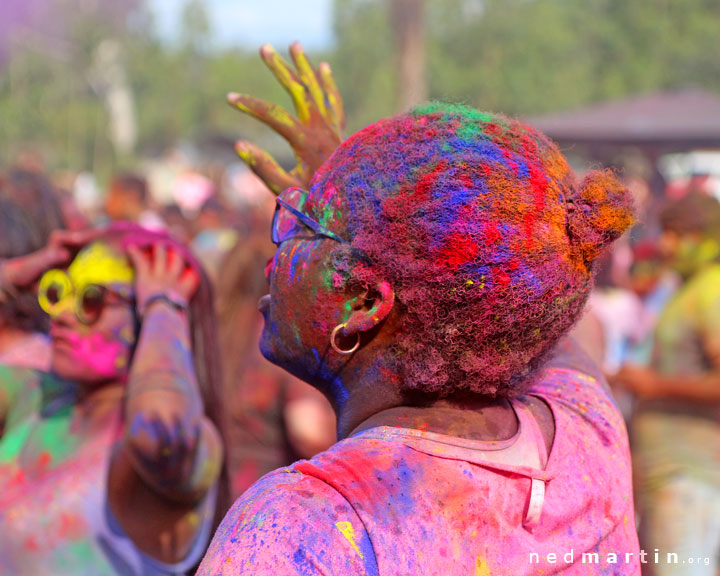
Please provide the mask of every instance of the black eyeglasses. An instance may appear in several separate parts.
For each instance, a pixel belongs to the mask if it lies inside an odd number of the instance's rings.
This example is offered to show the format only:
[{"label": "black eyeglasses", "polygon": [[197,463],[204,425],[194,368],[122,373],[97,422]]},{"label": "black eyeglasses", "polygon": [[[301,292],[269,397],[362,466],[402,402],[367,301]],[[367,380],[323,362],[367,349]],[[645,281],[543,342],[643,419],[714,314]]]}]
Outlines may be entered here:
[{"label": "black eyeglasses", "polygon": [[272,223],[272,241],[277,245],[292,238],[306,234],[308,228],[316,234],[329,238],[342,243],[348,242],[325,227],[302,211],[307,199],[307,192],[299,188],[293,187],[285,190],[276,198],[276,207]]}]

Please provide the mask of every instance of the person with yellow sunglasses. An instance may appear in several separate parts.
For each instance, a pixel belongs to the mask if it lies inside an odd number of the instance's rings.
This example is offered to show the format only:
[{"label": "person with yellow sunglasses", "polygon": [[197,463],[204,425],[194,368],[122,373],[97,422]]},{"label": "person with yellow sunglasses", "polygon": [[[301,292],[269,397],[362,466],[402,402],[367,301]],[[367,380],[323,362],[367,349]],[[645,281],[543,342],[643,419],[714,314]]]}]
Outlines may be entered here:
[{"label": "person with yellow sunglasses", "polygon": [[201,269],[186,249],[168,238],[125,223],[101,232],[62,232],[54,235],[45,249],[23,258],[0,262],[0,289],[6,298],[38,281],[38,301],[50,317],[52,358],[50,374],[0,366],[0,534],[0,572],[15,575],[165,575],[186,573],[200,560],[224,495],[218,362],[210,286]]}]

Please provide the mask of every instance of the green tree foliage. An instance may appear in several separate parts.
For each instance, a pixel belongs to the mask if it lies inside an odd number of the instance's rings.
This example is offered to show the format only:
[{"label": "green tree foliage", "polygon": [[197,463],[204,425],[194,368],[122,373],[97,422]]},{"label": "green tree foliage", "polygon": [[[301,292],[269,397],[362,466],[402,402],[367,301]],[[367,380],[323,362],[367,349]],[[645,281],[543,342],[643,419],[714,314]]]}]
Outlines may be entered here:
[{"label": "green tree foliage", "polygon": [[[635,93],[693,85],[720,92],[720,12],[720,3],[708,0],[424,0],[428,30],[429,92],[432,98],[465,102],[482,108],[510,113],[533,114],[569,108]],[[388,26],[387,3],[381,0],[335,0],[336,72],[341,90],[347,95],[348,115],[355,126],[392,112],[393,78],[391,63],[392,30]],[[350,94],[347,87],[362,86],[363,92]]]},{"label": "green tree foliage", "polygon": [[[22,150],[32,149],[44,155],[51,168],[88,169],[107,174],[122,163],[161,152],[183,140],[251,138],[278,155],[287,149],[258,123],[237,113],[223,102],[226,92],[243,91],[291,108],[289,99],[253,50],[211,48],[213,34],[205,4],[200,0],[186,0],[178,42],[169,44],[158,39],[153,20],[142,0],[81,3],[96,8],[79,10],[77,0],[47,0],[53,11],[43,18],[50,32],[25,30],[12,41],[11,57],[0,63],[0,164],[8,163]],[[425,0],[429,93],[432,98],[466,102],[485,109],[521,114],[537,114],[648,91],[694,85],[720,93],[720,4],[715,0]],[[394,111],[397,91],[393,39],[387,0],[334,0],[334,44],[326,53],[312,55],[314,60],[328,59],[346,101],[348,133]],[[120,43],[139,128],[135,158],[116,158],[108,133],[109,115],[92,72],[97,46],[107,38]]]}]

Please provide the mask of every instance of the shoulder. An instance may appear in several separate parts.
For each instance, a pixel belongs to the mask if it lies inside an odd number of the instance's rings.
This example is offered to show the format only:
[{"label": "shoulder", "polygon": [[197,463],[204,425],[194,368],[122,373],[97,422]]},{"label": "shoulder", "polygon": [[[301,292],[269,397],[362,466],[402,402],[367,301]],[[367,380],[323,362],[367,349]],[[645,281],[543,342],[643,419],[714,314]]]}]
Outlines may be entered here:
[{"label": "shoulder", "polygon": [[371,544],[362,522],[348,501],[330,485],[318,478],[286,467],[268,474],[251,487],[233,506],[226,516],[216,534],[198,573],[200,575],[215,575],[223,567],[232,566],[234,574],[376,574],[375,559]]},{"label": "shoulder", "polygon": [[36,396],[40,396],[40,385],[43,373],[30,368],[24,368],[4,365],[0,365],[0,413],[8,410],[17,404],[21,398],[28,398]]},{"label": "shoulder", "polygon": [[545,365],[538,372],[529,392],[536,395],[553,394],[566,385],[580,386],[592,394],[609,395],[609,390],[602,370],[584,349],[571,337],[564,337],[556,346]]},{"label": "shoulder", "polygon": [[7,387],[13,386],[22,387],[34,383],[38,383],[40,379],[41,373],[34,369],[25,367],[9,366],[11,365],[0,364],[0,385]]},{"label": "shoulder", "polygon": [[541,398],[548,402],[553,409],[558,432],[562,432],[562,426],[578,431],[592,429],[599,435],[602,445],[627,444],[627,434],[622,416],[601,370],[577,344],[570,339],[564,339],[560,344],[548,362],[538,373],[535,381],[527,393]]}]

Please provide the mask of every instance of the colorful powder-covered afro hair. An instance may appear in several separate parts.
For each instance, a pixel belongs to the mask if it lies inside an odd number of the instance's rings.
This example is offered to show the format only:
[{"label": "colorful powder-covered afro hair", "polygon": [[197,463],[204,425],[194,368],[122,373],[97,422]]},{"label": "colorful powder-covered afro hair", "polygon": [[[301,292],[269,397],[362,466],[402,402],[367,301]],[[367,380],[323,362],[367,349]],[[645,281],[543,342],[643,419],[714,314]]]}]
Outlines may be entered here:
[{"label": "colorful powder-covered afro hair", "polygon": [[523,391],[533,370],[578,317],[592,285],[592,263],[606,245],[619,236],[633,222],[630,194],[610,172],[593,172],[579,185],[559,149],[540,132],[506,117],[483,113],[464,106],[432,103],[407,114],[377,122],[347,139],[318,172],[313,180],[308,206],[329,225],[341,226],[352,244],[340,246],[334,256],[337,286],[343,288],[353,283],[370,284],[382,278],[392,284],[404,318],[394,351],[406,389],[443,396],[467,392],[503,397]]}]

